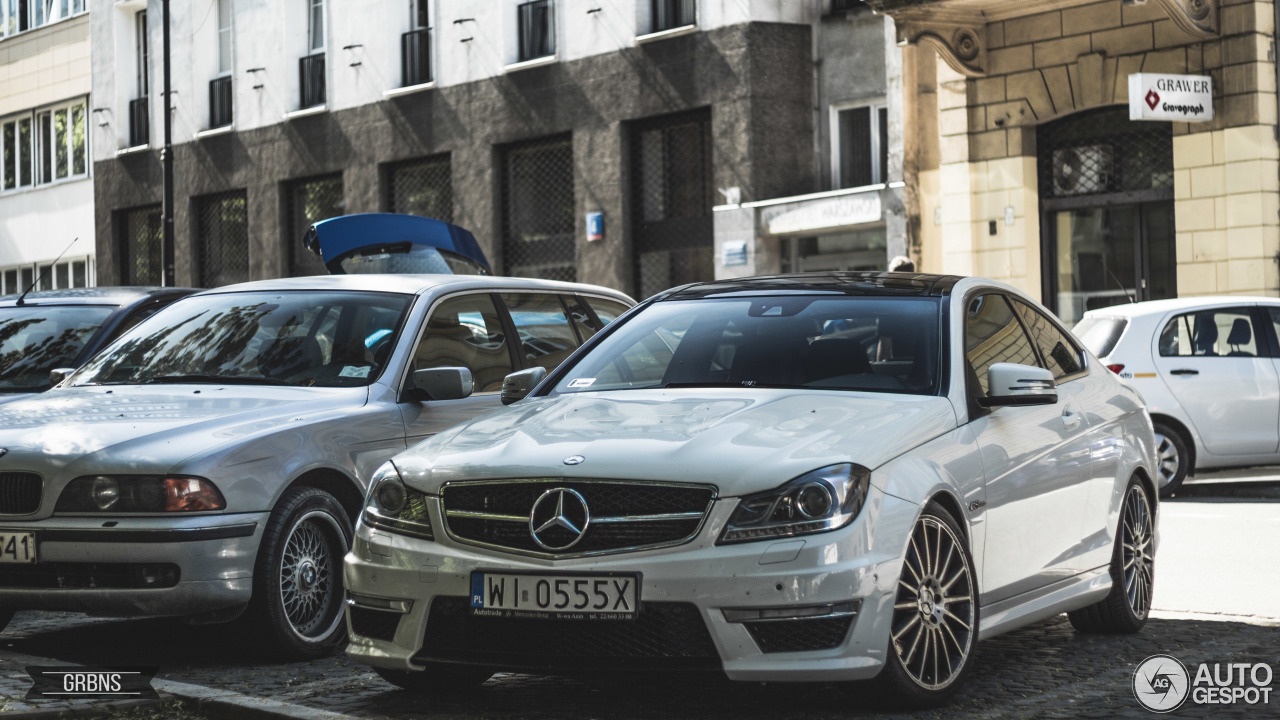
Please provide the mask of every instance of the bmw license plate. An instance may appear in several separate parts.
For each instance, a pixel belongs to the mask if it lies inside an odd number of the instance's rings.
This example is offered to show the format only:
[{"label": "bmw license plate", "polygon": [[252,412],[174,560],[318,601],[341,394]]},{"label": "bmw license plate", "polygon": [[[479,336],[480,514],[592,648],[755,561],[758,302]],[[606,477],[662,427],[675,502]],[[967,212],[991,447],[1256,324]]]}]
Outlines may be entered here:
[{"label": "bmw license plate", "polygon": [[470,602],[472,615],[505,618],[520,617],[525,618],[587,620],[629,620],[637,618],[640,575],[635,573],[569,574],[506,573],[477,571],[472,573]]},{"label": "bmw license plate", "polygon": [[34,532],[14,532],[0,530],[0,563],[9,563],[32,564],[36,563],[36,545]]}]

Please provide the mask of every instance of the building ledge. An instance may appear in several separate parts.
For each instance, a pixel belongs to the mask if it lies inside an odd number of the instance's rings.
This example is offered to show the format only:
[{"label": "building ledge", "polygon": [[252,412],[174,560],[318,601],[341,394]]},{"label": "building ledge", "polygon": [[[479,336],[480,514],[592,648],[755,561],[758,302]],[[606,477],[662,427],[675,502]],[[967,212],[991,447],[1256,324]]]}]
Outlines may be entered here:
[{"label": "building ledge", "polygon": [[435,88],[435,81],[430,82],[390,89],[382,93],[385,98],[393,98],[417,93],[433,89]]},{"label": "building ledge", "polygon": [[328,109],[327,105],[321,105],[284,113],[283,119],[287,121],[305,117],[327,113]]},{"label": "building ledge", "polygon": [[230,124],[228,125],[199,131],[195,133],[194,138],[198,140],[228,134],[234,132],[234,124]]},{"label": "building ledge", "polygon": [[503,72],[508,73],[558,63],[558,55],[552,55],[533,59],[504,66]]},{"label": "building ledge", "polygon": [[116,156],[118,157],[145,152],[151,149],[150,144],[143,144],[125,148],[121,148],[116,151]]},{"label": "building ledge", "polygon": [[691,24],[665,30],[636,36],[635,41],[638,45],[691,34],[696,33],[699,27],[695,24]]}]

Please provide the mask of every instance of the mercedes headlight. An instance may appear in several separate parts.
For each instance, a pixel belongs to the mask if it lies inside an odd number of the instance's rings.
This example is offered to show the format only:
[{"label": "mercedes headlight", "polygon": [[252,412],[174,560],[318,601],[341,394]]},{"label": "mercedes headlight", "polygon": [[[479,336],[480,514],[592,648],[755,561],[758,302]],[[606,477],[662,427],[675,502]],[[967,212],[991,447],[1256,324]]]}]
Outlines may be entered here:
[{"label": "mercedes headlight", "polygon": [[718,542],[722,544],[803,535],[833,530],[846,526],[857,516],[865,502],[869,489],[870,471],[858,465],[843,463],[818,469],[796,478],[777,489],[741,498]]},{"label": "mercedes headlight", "polygon": [[365,525],[430,541],[434,538],[427,510],[426,495],[405,485],[394,465],[388,461],[375,472],[370,483],[361,520]]}]

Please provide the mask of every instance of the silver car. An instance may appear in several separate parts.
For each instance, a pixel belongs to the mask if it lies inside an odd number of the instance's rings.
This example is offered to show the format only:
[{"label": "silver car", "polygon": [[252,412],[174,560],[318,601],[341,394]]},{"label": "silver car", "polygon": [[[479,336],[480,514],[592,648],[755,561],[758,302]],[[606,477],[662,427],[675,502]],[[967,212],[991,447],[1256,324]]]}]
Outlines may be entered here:
[{"label": "silver car", "polygon": [[[497,670],[555,673],[711,670],[742,681],[837,681],[874,679],[906,705],[939,704],[961,685],[977,641],[1065,611],[1082,632],[1134,632],[1143,626],[1150,606],[1156,520],[1154,436],[1138,394],[1100,364],[1044,308],[1009,286],[979,279],[891,273],[837,273],[721,281],[671,290],[635,308],[511,407],[446,431],[392,459],[375,473],[345,568],[352,639],[347,653],[402,687],[433,693],[483,681]],[[503,400],[517,400],[541,369],[512,374]]]},{"label": "silver car", "polygon": [[348,275],[253,282],[200,293],[180,300],[134,328],[56,388],[41,396],[0,406],[0,614],[5,622],[18,609],[68,610],[108,616],[182,616],[198,622],[225,621],[251,609],[276,645],[295,657],[321,654],[345,640],[340,568],[370,474],[395,453],[450,426],[497,406],[504,376],[528,368],[552,369],[608,322],[634,304],[626,295],[601,287],[527,279],[453,275]]}]

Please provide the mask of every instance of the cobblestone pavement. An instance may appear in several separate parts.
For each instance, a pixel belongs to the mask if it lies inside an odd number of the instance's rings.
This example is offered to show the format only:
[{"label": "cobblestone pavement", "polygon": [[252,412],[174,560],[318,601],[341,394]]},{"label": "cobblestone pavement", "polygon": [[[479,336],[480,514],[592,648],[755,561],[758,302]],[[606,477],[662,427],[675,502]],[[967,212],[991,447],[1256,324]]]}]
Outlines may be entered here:
[{"label": "cobblestone pavement", "polygon": [[[398,689],[342,656],[302,663],[278,664],[256,647],[254,638],[229,626],[187,626],[163,620],[104,620],[63,613],[22,612],[0,638],[0,711],[60,708],[66,703],[21,700],[30,684],[22,668],[31,655],[75,664],[160,666],[159,678],[265,700],[300,717],[319,711],[363,718],[719,718],[820,718],[888,716],[865,687],[734,684],[721,679],[662,679],[615,681],[500,675],[465,696],[425,698]],[[1207,614],[1157,613],[1141,633],[1130,636],[1091,636],[1075,633],[1063,616],[981,643],[972,673],[951,705],[943,710],[915,714],[910,717],[1043,718],[1152,718],[1133,697],[1131,681],[1136,665],[1153,654],[1166,653],[1179,658],[1194,673],[1197,663],[1267,662],[1278,672],[1271,688],[1280,689],[1280,614],[1249,618]],[[1172,717],[1280,717],[1280,692],[1267,707],[1183,705]],[[1260,592],[1280,597],[1280,574],[1273,567],[1255,577]],[[1158,577],[1159,582],[1199,582],[1196,577]],[[1161,531],[1177,531],[1170,512]],[[1215,607],[1196,608],[1214,614]]]}]

